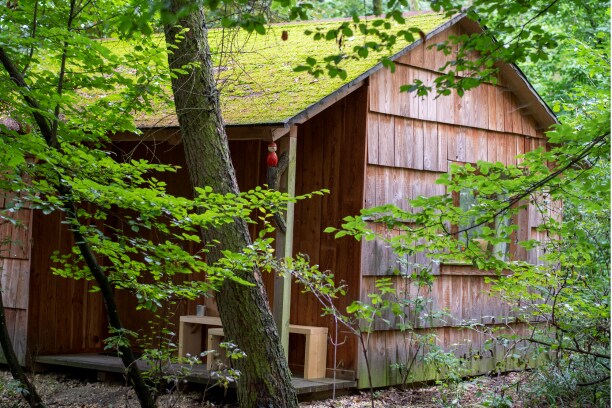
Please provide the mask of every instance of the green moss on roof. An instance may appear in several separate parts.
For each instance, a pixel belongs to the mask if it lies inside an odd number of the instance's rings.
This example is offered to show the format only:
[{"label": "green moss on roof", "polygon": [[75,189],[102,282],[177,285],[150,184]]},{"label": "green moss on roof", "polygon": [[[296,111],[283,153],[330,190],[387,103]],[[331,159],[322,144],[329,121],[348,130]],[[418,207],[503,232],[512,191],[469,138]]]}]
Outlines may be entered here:
[{"label": "green moss on roof", "polygon": [[[372,53],[365,59],[344,61],[342,66],[347,72],[347,79],[329,78],[326,74],[316,78],[305,72],[294,72],[294,67],[304,65],[306,57],[311,56],[320,61],[326,56],[340,53],[335,41],[313,41],[312,37],[305,35],[303,31],[321,29],[325,31],[338,27],[339,21],[320,21],[285,24],[276,24],[269,27],[265,35],[248,34],[243,32],[234,37],[229,50],[226,41],[222,53],[223,31],[215,29],[210,31],[209,38],[219,76],[218,84],[221,94],[223,117],[228,125],[246,125],[284,123],[310,106],[318,102],[378,64],[382,53]],[[155,115],[137,118],[138,127],[152,127],[177,126],[177,121],[171,106],[160,106]],[[428,13],[411,15],[406,18],[406,27],[417,27],[427,34],[448,20],[443,15]],[[362,34],[345,40],[344,46],[348,50],[364,42]],[[392,51],[396,53],[410,44],[399,38]],[[285,30],[289,36],[284,42],[281,37]]]}]

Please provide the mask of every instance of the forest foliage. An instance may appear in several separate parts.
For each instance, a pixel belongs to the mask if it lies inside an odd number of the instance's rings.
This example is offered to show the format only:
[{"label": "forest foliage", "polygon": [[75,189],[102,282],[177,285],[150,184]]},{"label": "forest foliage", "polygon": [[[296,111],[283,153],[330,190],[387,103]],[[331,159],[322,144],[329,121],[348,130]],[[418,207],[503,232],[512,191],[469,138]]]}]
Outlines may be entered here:
[{"label": "forest foliage", "polygon": [[[451,92],[464,93],[495,76],[494,60],[517,63],[561,121],[547,134],[550,149],[526,153],[519,168],[486,163],[453,168],[450,175],[440,180],[449,191],[475,190],[476,203],[466,210],[450,206],[449,196],[420,198],[410,203],[418,212],[407,212],[391,206],[363,210],[361,215],[347,218],[337,234],[372,240],[371,223],[374,219],[402,232],[388,243],[402,256],[425,250],[433,263],[447,258],[460,259],[484,269],[509,272],[495,282],[494,289],[508,302],[521,305],[522,321],[533,323],[529,336],[505,340],[519,349],[526,339],[548,359],[547,368],[538,372],[547,380],[533,384],[534,393],[554,404],[573,394],[600,405],[609,398],[610,291],[609,287],[610,151],[610,5],[601,1],[493,1],[471,1],[466,12],[488,29],[484,34],[458,37],[438,46],[442,52],[456,42],[464,45],[432,89],[421,83],[406,84],[405,91],[445,95]],[[115,153],[107,149],[110,134],[136,132],[135,116],[154,112],[158,102],[172,103],[164,89],[173,73],[164,68],[167,56],[151,34],[179,17],[161,12],[160,2],[106,0],[95,2],[68,2],[28,1],[0,3],[0,48],[11,58],[27,85],[20,86],[3,70],[0,74],[0,109],[3,119],[0,134],[0,190],[16,193],[11,207],[0,214],[0,223],[19,223],[12,215],[23,205],[47,212],[67,212],[65,199],[68,192],[76,210],[66,221],[85,238],[97,256],[105,258],[104,272],[115,287],[134,291],[140,307],[156,310],[167,297],[194,297],[216,287],[221,279],[237,279],[231,269],[251,267],[258,250],[239,254],[229,253],[221,263],[211,266],[202,260],[207,248],[194,257],[185,249],[190,242],[201,243],[196,230],[232,222],[237,213],[247,218],[258,208],[281,208],[291,197],[259,189],[237,196],[222,196],[204,188],[192,199],[168,195],[165,184],[150,175],[176,171],[172,166],[138,160],[117,161]],[[265,33],[268,22],[283,16],[294,20],[308,15],[353,18],[322,33],[310,33],[314,41],[337,41],[356,30],[373,39],[350,47],[346,44],[324,59],[305,61],[298,70],[343,77],[342,62],[393,48],[398,38],[418,40],[420,32],[405,28],[389,34],[390,22],[403,23],[402,11],[426,7],[422,2],[388,1],[385,17],[363,19],[362,3],[318,1],[315,5],[288,1],[250,5],[240,2],[208,0],[195,4],[208,8],[214,24],[229,29],[239,27],[253,33]],[[520,243],[527,249],[540,248],[541,263],[533,266],[483,250],[473,239],[484,239],[493,245],[511,242],[514,229],[511,220],[526,202],[538,203],[542,212],[541,240]],[[55,272],[63,276],[92,279],[76,252],[58,255]],[[116,53],[96,38],[107,36],[128,39],[135,45],[132,53]],[[176,286],[171,277],[187,270],[206,273],[209,279]],[[466,4],[443,0],[430,2],[431,9],[454,15]],[[41,123],[49,127],[51,138],[44,141],[39,130]],[[146,230],[160,237],[155,242],[138,236]],[[95,92],[97,97],[83,105],[82,93]],[[443,226],[451,224],[465,226],[453,234]],[[455,75],[458,71],[474,73],[466,78]],[[262,234],[261,249],[271,243]],[[383,64],[393,70],[392,61],[382,58]],[[407,219],[420,228],[407,227]],[[500,216],[510,222],[495,223]],[[467,58],[476,51],[479,58]]]}]

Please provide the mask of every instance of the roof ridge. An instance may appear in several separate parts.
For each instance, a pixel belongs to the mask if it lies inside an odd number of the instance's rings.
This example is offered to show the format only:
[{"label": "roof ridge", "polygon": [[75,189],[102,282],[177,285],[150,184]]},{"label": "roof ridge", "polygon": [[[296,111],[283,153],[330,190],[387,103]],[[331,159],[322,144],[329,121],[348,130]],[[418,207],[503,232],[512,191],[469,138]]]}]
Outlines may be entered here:
[{"label": "roof ridge", "polygon": [[[295,25],[319,23],[327,23],[349,21],[353,21],[351,17],[339,17],[335,18],[320,19],[306,20],[282,21],[271,23],[265,24],[268,26],[291,25]],[[409,17],[418,15],[435,14],[441,14],[436,12],[432,10],[426,10],[422,11],[408,11],[402,12],[402,17]],[[371,15],[366,15],[362,16],[359,16],[359,20],[364,19],[371,22],[370,18],[375,19],[383,19],[386,17],[383,15],[379,16]]]}]

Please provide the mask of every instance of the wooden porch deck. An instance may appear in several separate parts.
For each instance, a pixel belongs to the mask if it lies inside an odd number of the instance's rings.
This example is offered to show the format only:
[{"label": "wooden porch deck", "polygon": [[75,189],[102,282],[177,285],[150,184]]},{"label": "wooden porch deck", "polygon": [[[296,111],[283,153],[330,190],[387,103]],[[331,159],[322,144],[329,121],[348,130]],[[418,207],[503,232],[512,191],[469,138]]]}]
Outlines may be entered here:
[{"label": "wooden porch deck", "polygon": [[[123,373],[124,369],[123,365],[119,357],[97,354],[67,354],[65,355],[55,355],[39,356],[34,359],[37,364],[80,368],[94,370],[100,372]],[[306,380],[295,375],[292,380],[294,386],[298,394],[324,393],[332,390],[335,381],[336,390],[345,390],[357,387],[357,381],[327,378]],[[215,382],[206,368],[206,364],[200,364],[193,367],[191,374],[186,377],[187,381],[198,384],[209,384]],[[167,367],[166,369],[169,374],[177,370],[182,366],[179,364],[175,364]],[[140,361],[138,363],[140,369],[147,369],[146,362]]]}]

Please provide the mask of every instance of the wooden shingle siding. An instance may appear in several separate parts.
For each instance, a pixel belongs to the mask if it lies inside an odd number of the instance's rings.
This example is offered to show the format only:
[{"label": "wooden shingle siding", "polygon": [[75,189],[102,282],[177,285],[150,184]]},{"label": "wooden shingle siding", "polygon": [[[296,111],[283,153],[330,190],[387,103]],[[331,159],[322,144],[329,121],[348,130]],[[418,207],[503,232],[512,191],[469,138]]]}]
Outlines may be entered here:
[{"label": "wooden shingle siding", "polygon": [[[364,202],[364,172],[366,157],[366,128],[367,88],[361,88],[298,127],[296,194],[302,194],[328,187],[330,193],[320,197],[299,201],[295,207],[294,253],[308,254],[312,264],[318,264],[321,270],[332,270],[338,282],[344,281],[348,286],[347,296],[339,299],[339,310],[344,310],[351,301],[359,296],[360,280],[359,269],[361,258],[361,248],[358,241],[347,239],[336,240],[332,234],[326,234],[322,232],[327,226],[339,227],[344,217],[358,213]],[[321,316],[321,306],[311,294],[303,293],[300,286],[292,285],[291,324],[329,327],[329,334],[334,332],[332,318]],[[338,361],[341,369],[356,370],[357,345],[354,337],[349,336],[344,344],[338,348]],[[299,365],[303,361],[304,349],[303,339],[297,336],[291,338],[289,357],[290,363]],[[330,368],[333,361],[333,348],[329,346],[327,361]],[[340,342],[345,338],[342,333]],[[388,148],[394,149],[392,143]]]},{"label": "wooden shingle siding", "polygon": [[524,108],[512,94],[509,89],[485,83],[476,88],[465,92],[464,97],[460,97],[453,91],[452,95],[436,97],[435,90],[425,97],[419,97],[414,93],[400,92],[400,86],[413,83],[415,79],[419,79],[427,86],[433,87],[434,79],[438,74],[415,67],[400,64],[396,64],[395,73],[384,69],[373,75],[370,82],[371,101],[370,110],[374,112],[429,121],[503,132],[536,136],[536,124],[531,116],[526,116],[523,112]]},{"label": "wooden shingle siding", "polygon": [[[423,348],[410,347],[409,336],[408,332],[390,331],[376,331],[370,334],[370,342],[372,346],[369,350],[371,358],[370,364],[372,371],[373,387],[379,387],[400,383],[401,377],[398,365],[407,363],[409,357],[417,354],[417,362],[414,366],[410,381],[414,382],[430,380],[436,378],[436,373],[434,368],[427,370],[420,364],[428,351],[427,347]],[[428,329],[419,329],[415,332],[422,335],[433,334],[438,338],[438,345],[444,345],[457,356],[466,358],[467,370],[473,373],[493,371],[500,368],[496,364],[504,354],[503,348],[495,345],[485,351],[481,347],[488,338],[483,334],[473,330],[448,327],[441,327]],[[367,389],[368,385],[365,364],[361,358],[359,369],[360,374],[358,387]],[[516,334],[526,331],[524,325],[517,324],[510,330],[498,327],[499,333]],[[506,363],[501,368],[514,369],[519,368]],[[469,356],[479,356],[470,360]]]},{"label": "wooden shingle siding", "polygon": [[439,125],[434,122],[427,122],[390,115],[369,112],[368,117],[368,164],[374,164],[384,166],[400,168],[445,172],[447,168],[446,133],[440,132]]},{"label": "wooden shingle siding", "polygon": [[[432,319],[421,319],[414,322],[418,328],[443,327],[457,327],[470,322],[485,324],[503,323],[511,314],[509,306],[495,296],[490,295],[490,283],[485,282],[485,278],[494,279],[496,273],[476,270],[470,266],[452,267],[442,264],[440,273],[435,279],[430,292],[427,287],[421,288],[419,294],[430,299],[427,313],[447,311],[450,315]],[[381,318],[374,319],[373,329],[378,330],[397,330],[402,320],[394,315],[390,310],[385,310]],[[391,278],[401,298],[403,292],[409,292],[413,298],[417,293],[417,287],[401,277],[395,275]],[[366,298],[368,293],[376,293],[376,282],[379,277],[369,276],[363,278],[362,287],[362,299]],[[409,309],[404,310],[413,319]]]},{"label": "wooden shingle siding", "polygon": [[[28,208],[21,208],[8,215],[17,220],[15,224],[5,221],[0,227],[0,282],[1,294],[5,311],[7,328],[13,345],[14,350],[20,363],[25,364],[26,359],[28,310],[30,298],[30,259],[32,232],[32,210]],[[11,207],[11,203],[14,198],[14,194],[0,194],[0,210]],[[0,349],[0,362],[4,362],[4,357]]]},{"label": "wooden shingle siding", "polygon": [[[368,89],[370,102],[367,120],[367,158],[364,205],[368,208],[390,203],[409,211],[408,200],[423,196],[441,195],[446,192],[445,186],[434,183],[436,179],[449,169],[449,164],[475,163],[479,161],[500,162],[506,165],[521,165],[521,159],[516,156],[545,145],[544,135],[528,111],[505,84],[504,78],[499,77],[496,85],[487,83],[467,92],[461,98],[454,92],[449,96],[436,97],[435,93],[424,97],[400,92],[400,86],[418,79],[432,87],[440,69],[451,57],[428,47],[463,31],[456,25],[418,46],[396,60],[395,74],[384,69],[371,76]],[[368,302],[367,294],[375,292],[376,279],[389,276],[400,289],[405,283],[396,273],[411,273],[414,265],[428,265],[436,277],[430,293],[423,294],[430,298],[432,311],[446,310],[452,318],[419,321],[416,326],[423,332],[428,331],[436,334],[441,345],[462,357],[481,350],[486,339],[481,334],[457,327],[468,321],[489,325],[498,325],[514,315],[507,304],[489,293],[490,285],[484,280],[496,277],[494,273],[478,270],[470,266],[433,263],[421,252],[405,259],[406,264],[401,264],[391,248],[381,240],[362,241],[362,272],[361,301]],[[399,382],[399,373],[391,368],[392,364],[402,362],[412,352],[407,349],[404,335],[398,328],[399,319],[387,311],[374,321],[369,350],[376,387]],[[520,228],[513,239],[543,238],[536,228],[541,222],[532,205],[529,210],[520,211],[515,218]],[[487,358],[471,361],[474,372],[483,372],[493,367],[496,350]],[[535,262],[542,249],[529,250],[516,248],[514,258]],[[372,229],[388,238],[398,234],[372,222]],[[365,368],[361,358],[359,369],[360,386],[368,385]],[[417,367],[416,378],[433,379],[434,372],[424,372],[422,367]],[[416,287],[405,289],[413,293]]]}]

